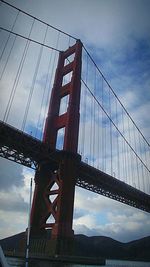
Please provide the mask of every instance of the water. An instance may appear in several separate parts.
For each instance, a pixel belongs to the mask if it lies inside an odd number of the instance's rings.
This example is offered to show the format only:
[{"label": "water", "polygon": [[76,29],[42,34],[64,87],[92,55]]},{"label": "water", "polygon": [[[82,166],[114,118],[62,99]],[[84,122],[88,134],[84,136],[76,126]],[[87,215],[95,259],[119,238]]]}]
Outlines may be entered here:
[{"label": "water", "polygon": [[[106,265],[100,265],[102,267],[150,267],[150,262],[144,262],[130,261],[112,260],[106,260]],[[47,264],[46,262],[42,262],[42,264],[34,264],[32,265],[31,263],[30,267],[98,267],[99,265],[87,265],[71,264],[53,263],[49,263]],[[23,259],[8,257],[7,256],[7,260],[10,266],[15,267],[24,267],[25,265],[25,261]]]}]

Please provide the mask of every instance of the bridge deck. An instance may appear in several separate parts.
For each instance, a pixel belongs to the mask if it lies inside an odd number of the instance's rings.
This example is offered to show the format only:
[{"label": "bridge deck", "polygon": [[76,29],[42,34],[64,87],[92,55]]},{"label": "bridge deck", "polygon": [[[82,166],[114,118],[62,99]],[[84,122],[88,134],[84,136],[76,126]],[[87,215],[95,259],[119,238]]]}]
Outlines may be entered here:
[{"label": "bridge deck", "polygon": [[[61,151],[56,150],[56,151],[51,150],[48,146],[41,141],[11,126],[0,121],[0,156],[30,168],[36,169],[39,163],[45,160],[51,162],[49,163],[56,167],[61,157]],[[103,195],[121,202],[145,211],[150,212],[150,196],[139,190],[109,175],[97,169],[96,169],[81,161],[79,165],[78,172],[78,176],[76,181],[76,185],[99,194]]]}]

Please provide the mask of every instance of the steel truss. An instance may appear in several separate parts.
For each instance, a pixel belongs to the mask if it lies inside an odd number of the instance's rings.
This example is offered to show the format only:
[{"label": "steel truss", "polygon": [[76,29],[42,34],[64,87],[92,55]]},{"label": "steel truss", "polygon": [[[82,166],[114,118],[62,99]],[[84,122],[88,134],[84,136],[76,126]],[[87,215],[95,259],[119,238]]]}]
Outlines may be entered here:
[{"label": "steel truss", "polygon": [[76,185],[91,191],[102,195],[118,201],[134,207],[143,210],[147,212],[150,212],[150,196],[147,194],[123,182],[105,173],[90,166],[85,163],[81,162],[79,169],[79,177],[78,177]]},{"label": "steel truss", "polygon": [[40,140],[33,137],[28,134],[21,131],[1,121],[0,122],[0,156],[7,159],[33,169],[37,169],[38,164],[45,161],[50,161],[53,165],[59,157],[59,152],[51,150],[48,145],[46,145],[41,141]]},{"label": "steel truss", "polygon": [[[62,158],[64,153],[60,151],[53,151],[45,144],[39,140],[7,124],[0,121],[0,156],[30,168],[36,169],[40,162],[48,162],[53,166],[53,170],[57,166]],[[76,181],[76,185],[83,188],[110,198],[134,207],[145,211],[150,213],[150,195],[147,194],[115,178],[96,169],[81,161],[78,168],[78,176]]]}]

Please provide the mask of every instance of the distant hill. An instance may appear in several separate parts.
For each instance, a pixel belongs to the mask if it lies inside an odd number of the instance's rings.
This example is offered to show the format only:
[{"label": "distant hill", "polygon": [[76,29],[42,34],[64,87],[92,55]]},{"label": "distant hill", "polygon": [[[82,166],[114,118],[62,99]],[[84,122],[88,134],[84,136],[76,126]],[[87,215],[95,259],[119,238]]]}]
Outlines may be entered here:
[{"label": "distant hill", "polygon": [[82,235],[76,235],[75,237],[76,249],[76,255],[85,256],[87,255],[92,257],[96,257],[100,256],[109,259],[124,259],[135,260],[150,261],[150,236],[137,240],[131,242],[125,243],[120,242],[108,237],[101,236],[97,236],[89,237]]},{"label": "distant hill", "polygon": [[[103,257],[109,259],[124,259],[133,260],[150,261],[150,236],[137,240],[131,242],[125,243],[120,242],[108,237],[100,236],[98,236],[88,237],[84,235],[75,235],[75,255],[78,256],[99,257]],[[18,249],[18,246],[19,240],[23,239],[25,232],[0,240],[1,247],[5,250],[9,250]]]},{"label": "distant hill", "polygon": [[0,240],[0,244],[4,251],[5,250],[12,250],[16,249],[14,250],[18,249],[19,241],[20,240],[24,238],[25,234],[25,232],[23,232],[18,234],[5,238]]}]

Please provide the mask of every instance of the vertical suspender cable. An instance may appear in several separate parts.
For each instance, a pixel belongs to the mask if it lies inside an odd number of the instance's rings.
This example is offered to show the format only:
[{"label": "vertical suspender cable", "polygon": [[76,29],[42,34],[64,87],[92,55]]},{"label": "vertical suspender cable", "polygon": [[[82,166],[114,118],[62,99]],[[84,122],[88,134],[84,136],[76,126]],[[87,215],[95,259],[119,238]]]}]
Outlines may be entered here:
[{"label": "vertical suspender cable", "polygon": [[[144,172],[143,168],[144,168],[142,164],[141,165],[141,161],[140,164],[141,168],[140,166],[141,172],[141,178],[143,182],[143,190],[145,193],[146,189],[145,182]],[[140,149],[140,154],[142,158],[142,150],[141,137],[140,139],[141,136],[139,132],[138,133],[138,138],[139,140],[138,141]]]},{"label": "vertical suspender cable", "polygon": [[[118,178],[117,176],[118,180],[120,177],[120,164],[119,155],[120,157],[119,151],[120,153],[119,148],[119,141],[118,132],[116,129],[116,133],[117,145],[117,174]],[[116,98],[115,97],[116,109],[116,123],[118,129],[118,107],[117,103],[118,103]]]},{"label": "vertical suspender cable", "polygon": [[18,84],[22,70],[25,60],[29,46],[29,42],[28,40],[25,46],[23,54],[19,65],[18,69],[13,85],[10,95],[7,105],[4,116],[3,121],[7,122],[10,112],[12,105],[12,104],[14,100],[15,95]]},{"label": "vertical suspender cable", "polygon": [[27,244],[26,252],[26,256],[25,267],[28,267],[29,251],[30,236],[30,221],[31,211],[32,197],[32,179],[31,177],[30,188],[30,192],[29,207],[28,222],[27,237],[27,242],[26,246]]},{"label": "vertical suspender cable", "polygon": [[[137,178],[138,178],[137,182],[138,180],[138,189],[142,188],[140,186],[139,172],[138,164],[138,160],[137,156],[135,156],[136,164]],[[137,144],[136,139],[135,130],[133,127],[134,141],[135,150],[137,153]],[[134,126],[134,125],[133,124],[133,126]]]},{"label": "vertical suspender cable", "polygon": [[[124,181],[125,175],[125,167],[124,154],[124,141],[121,137],[122,143],[121,147],[122,145],[122,177]],[[124,133],[123,130],[124,129],[123,126],[123,117],[122,112],[124,111],[121,112],[122,118],[121,116],[122,128],[122,133]]]},{"label": "vertical suspender cable", "polygon": [[[44,99],[46,94],[46,89],[48,82],[48,76],[50,68],[52,57],[52,52],[51,52],[48,65],[46,78],[45,85],[43,91],[42,99],[41,103],[40,110],[38,118],[38,122],[37,123],[35,137],[37,137],[38,131],[38,127],[40,126],[40,122],[42,115],[42,111],[44,103]],[[43,125],[44,121],[43,121],[41,129],[41,132],[40,139],[42,139],[42,133]],[[46,105],[45,103],[45,107],[46,109]],[[45,112],[44,113],[45,115]]]},{"label": "vertical suspender cable", "polygon": [[13,24],[10,30],[11,32],[10,31],[4,47],[1,54],[0,58],[0,62],[2,58],[8,43],[11,35],[11,33],[13,30],[17,21],[20,11],[18,9],[18,11]]},{"label": "vertical suspender cable", "polygon": [[[3,119],[3,121],[7,121],[14,98],[16,91],[17,87],[20,77],[23,67],[26,57],[29,46],[30,41],[28,40],[30,39],[27,39],[22,56],[18,69],[13,85],[9,99],[7,105]],[[33,20],[28,38],[30,38],[31,33],[33,28],[34,22]]]},{"label": "vertical suspender cable", "polygon": [[90,157],[90,161],[91,163],[92,151],[92,102],[93,98],[91,95],[90,100],[90,154],[89,152]]},{"label": "vertical suspender cable", "polygon": [[[97,136],[98,150],[98,155],[97,153],[98,157],[98,169],[102,169],[101,162],[101,155],[100,151],[101,137],[101,130],[100,132],[101,126],[101,115],[100,111],[102,110],[100,108],[97,104],[97,110],[98,120],[97,125],[98,123],[98,131]],[[100,78],[101,80],[101,77]]]},{"label": "vertical suspender cable", "polygon": [[7,105],[4,116],[3,120],[6,121],[8,120],[8,118],[10,111],[15,95],[18,84],[22,70],[26,56],[28,49],[29,45],[29,41],[27,40],[23,53],[18,69],[13,85],[10,95]]},{"label": "vertical suspender cable", "polygon": [[[102,169],[104,172],[104,139],[105,137],[104,132],[104,128],[103,115],[103,111],[101,108],[101,126],[102,132],[101,139],[101,143],[102,157]],[[104,97],[103,94],[104,94],[103,89],[103,78],[101,75],[101,81],[102,79],[101,84],[101,88],[102,86],[101,91],[101,104],[103,107],[103,101],[104,103],[103,98]]]},{"label": "vertical suspender cable", "polygon": [[[110,130],[109,128],[110,133],[109,131],[110,145],[110,173],[113,177],[113,166],[112,151],[112,125],[111,120],[110,121],[109,119],[109,124]],[[113,119],[112,118],[111,106],[110,93],[110,89],[108,89],[109,91],[109,113],[110,119]]]},{"label": "vertical suspender cable", "polygon": [[[126,156],[126,150],[125,143],[126,145],[125,140],[123,140],[123,154],[124,168],[124,175],[123,173],[124,177],[126,183],[127,181],[127,171]],[[123,110],[122,108],[122,110],[122,118],[123,130],[122,128],[123,132],[123,137],[125,134],[124,119]]]},{"label": "vertical suspender cable", "polygon": [[0,75],[0,80],[2,80],[2,78],[5,72],[7,65],[9,61],[9,59],[13,50],[17,37],[17,35],[15,35],[14,38],[12,45],[9,52],[5,63],[3,67],[3,69]]},{"label": "vertical suspender cable", "polygon": [[[86,104],[87,100],[87,90],[83,84],[84,87],[85,95],[85,96],[83,100],[83,114],[84,112],[83,117],[84,115],[83,121],[83,125],[82,130],[83,128],[81,141],[82,143],[82,154],[84,159],[85,145],[85,135],[86,119],[86,110],[87,102]],[[88,71],[89,59],[87,53],[86,56],[87,57],[86,60],[85,79],[87,85],[88,82]]]},{"label": "vertical suspender cable", "polygon": [[[150,150],[148,146],[148,150],[149,149],[148,151],[146,146],[148,144],[145,144],[144,147],[144,160],[147,167],[150,167],[148,165],[147,158],[147,154],[146,156],[147,152],[149,152],[149,159],[150,157]],[[145,168],[145,176],[147,180],[147,188],[149,188],[149,194],[150,192],[150,172],[148,172]]]},{"label": "vertical suspender cable", "polygon": [[[44,115],[44,119],[46,118],[46,112],[48,104],[49,95],[49,91],[50,91],[48,87],[47,94],[46,93],[46,87],[48,83],[48,75],[47,73],[47,77],[45,87],[45,92],[46,98],[45,96],[46,101],[45,103],[43,115]],[[49,73],[52,60],[52,56],[53,52],[52,50],[50,55],[48,67],[48,74]],[[41,132],[40,139],[42,139],[42,137],[44,126],[45,120],[44,120],[43,120],[41,128]],[[51,84],[51,78],[52,74],[50,74],[49,84]],[[43,94],[43,98],[42,102],[44,102],[44,96]],[[56,51],[55,52],[56,54]]]},{"label": "vertical suspender cable", "polygon": [[[21,129],[22,129],[23,132],[25,129],[27,119],[30,106],[32,98],[33,92],[34,92],[35,84],[36,79],[40,63],[42,55],[43,50],[43,46],[41,45],[38,58],[36,65],[36,66],[33,78],[31,87],[30,92],[29,94],[27,103],[24,116]],[[46,27],[46,29],[44,37],[43,44],[45,43],[46,35],[47,35],[47,31],[48,27]]]},{"label": "vertical suspender cable", "polygon": [[[129,147],[126,143],[126,149],[127,163],[127,171],[128,169],[127,173],[129,173],[127,175],[129,180],[129,184],[133,185],[132,184],[132,179],[130,175],[130,165],[131,163],[129,153]],[[128,140],[129,142],[129,124],[127,123],[127,137],[126,137]],[[128,115],[127,117],[127,121],[128,123]]]},{"label": "vertical suspender cable", "polygon": [[[50,81],[49,82],[50,86],[52,86],[52,80],[54,75],[55,65],[56,59],[56,55],[58,54],[56,50],[54,52],[54,56],[53,63],[52,60],[52,55],[53,55],[51,52],[51,59],[50,57],[49,67],[51,63],[52,63],[52,68],[50,77]],[[50,100],[50,95],[51,91],[50,89],[52,89],[51,87],[48,92],[47,91],[47,96],[46,98],[47,100],[45,104],[44,118],[46,118],[47,114],[48,106],[48,104]],[[60,32],[58,31],[57,39],[56,44],[56,48],[58,48],[58,45],[60,36]],[[43,134],[44,129],[44,125],[45,121],[43,119],[42,132]],[[42,140],[42,135],[41,138]]]},{"label": "vertical suspender cable", "polygon": [[[96,103],[93,97],[93,106],[94,104],[93,109],[93,114],[94,112],[93,116],[93,120],[94,124],[93,129],[93,165],[94,167],[95,157],[95,146],[97,147],[96,143],[96,139],[95,136],[96,136],[95,134],[96,130],[95,132],[96,124],[96,113],[95,115],[96,107]],[[94,74],[93,72],[94,78],[94,85],[93,83],[94,89],[94,94],[96,97],[96,70],[94,67]]]},{"label": "vertical suspender cable", "polygon": [[[133,159],[133,155],[131,150],[128,145],[129,152],[129,156],[128,154],[129,160],[129,164],[131,172],[130,171],[131,175],[131,184],[135,183],[134,182],[134,173],[133,169],[134,169],[132,165],[134,161]],[[128,132],[129,138],[128,139],[130,144],[131,144],[131,140],[130,125],[130,120],[129,122],[130,118],[128,117],[127,116],[128,120]]]}]

